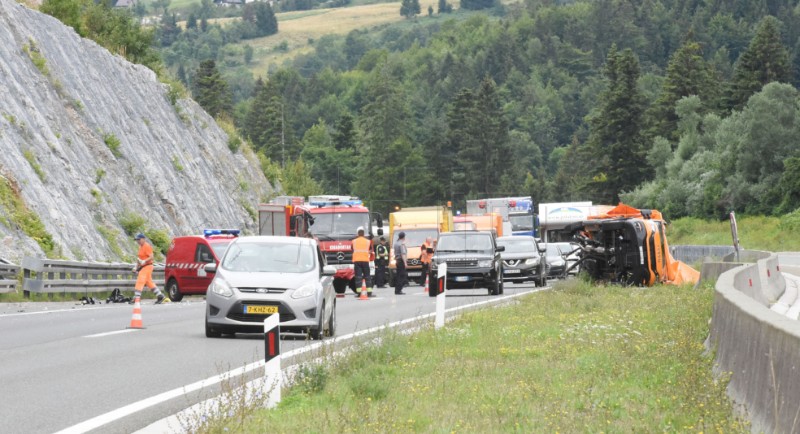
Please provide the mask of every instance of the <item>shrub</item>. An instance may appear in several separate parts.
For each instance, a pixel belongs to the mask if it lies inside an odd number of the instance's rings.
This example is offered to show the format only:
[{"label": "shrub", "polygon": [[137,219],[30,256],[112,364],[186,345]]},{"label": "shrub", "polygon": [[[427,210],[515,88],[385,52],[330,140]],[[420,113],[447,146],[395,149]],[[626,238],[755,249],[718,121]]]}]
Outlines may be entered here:
[{"label": "shrub", "polygon": [[167,231],[163,230],[147,230],[145,234],[153,244],[154,247],[157,254],[166,255],[170,245],[171,239]]},{"label": "shrub", "polygon": [[119,223],[127,235],[132,236],[140,232],[142,232],[145,226],[146,220],[145,218],[133,212],[125,211],[118,219]]},{"label": "shrub", "polygon": [[106,145],[114,156],[118,158],[121,157],[121,153],[120,148],[121,143],[119,139],[112,133],[105,133],[103,136],[103,140]]}]

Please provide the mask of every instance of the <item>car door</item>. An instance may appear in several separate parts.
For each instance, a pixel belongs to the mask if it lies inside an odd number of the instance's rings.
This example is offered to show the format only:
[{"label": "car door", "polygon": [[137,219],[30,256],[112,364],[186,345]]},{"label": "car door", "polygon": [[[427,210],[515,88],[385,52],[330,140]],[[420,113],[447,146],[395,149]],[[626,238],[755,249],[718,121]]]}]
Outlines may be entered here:
[{"label": "car door", "polygon": [[215,263],[214,256],[210,246],[202,242],[198,242],[195,249],[193,266],[190,270],[187,277],[190,282],[190,291],[197,293],[205,292],[214,276],[214,273],[207,273],[204,268],[206,264]]}]

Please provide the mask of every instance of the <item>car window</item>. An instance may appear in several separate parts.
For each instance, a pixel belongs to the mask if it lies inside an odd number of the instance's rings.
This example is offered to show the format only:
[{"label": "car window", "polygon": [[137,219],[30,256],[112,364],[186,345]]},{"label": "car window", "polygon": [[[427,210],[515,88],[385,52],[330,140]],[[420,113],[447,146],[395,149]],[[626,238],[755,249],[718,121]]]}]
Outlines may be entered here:
[{"label": "car window", "polygon": [[[425,242],[427,238],[436,239],[438,235],[438,231],[435,229],[416,229],[412,230],[404,230],[406,237],[406,245],[415,247],[420,246]],[[396,230],[394,236],[394,241],[395,243],[399,241],[398,238],[399,230]]]},{"label": "car window", "polygon": [[207,245],[203,244],[198,244],[196,248],[195,257],[194,262],[199,263],[210,263],[215,262],[211,249]]},{"label": "car window", "polygon": [[271,241],[265,242],[234,243],[230,246],[220,267],[227,270],[245,272],[271,272],[302,273],[314,270],[316,252],[311,246],[292,243],[283,243]]},{"label": "car window", "polygon": [[217,258],[222,258],[227,248],[230,244],[231,240],[226,242],[214,242],[210,243],[211,247]]},{"label": "car window", "polygon": [[500,238],[497,242],[499,246],[505,246],[505,253],[521,253],[536,252],[536,245],[532,239],[508,240],[500,240]]}]

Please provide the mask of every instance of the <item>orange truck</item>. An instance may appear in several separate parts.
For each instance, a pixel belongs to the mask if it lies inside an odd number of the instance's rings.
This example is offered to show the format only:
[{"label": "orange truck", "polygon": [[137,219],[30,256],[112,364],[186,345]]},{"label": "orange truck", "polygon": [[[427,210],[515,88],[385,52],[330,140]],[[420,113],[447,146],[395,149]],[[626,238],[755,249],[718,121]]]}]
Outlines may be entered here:
[{"label": "orange truck", "polygon": [[503,227],[503,220],[502,215],[495,213],[489,213],[484,215],[459,215],[453,217],[454,230],[486,230],[493,231],[496,235],[498,237],[504,236]]},{"label": "orange truck", "polygon": [[673,258],[670,253],[666,235],[667,224],[660,212],[656,210],[634,208],[621,203],[619,205],[601,213],[590,216],[585,220],[569,225],[568,229],[580,245],[579,255],[580,259],[573,267],[578,266],[596,280],[639,286],[650,286],[661,283],[670,284],[696,283],[699,279],[699,272],[686,264]]}]

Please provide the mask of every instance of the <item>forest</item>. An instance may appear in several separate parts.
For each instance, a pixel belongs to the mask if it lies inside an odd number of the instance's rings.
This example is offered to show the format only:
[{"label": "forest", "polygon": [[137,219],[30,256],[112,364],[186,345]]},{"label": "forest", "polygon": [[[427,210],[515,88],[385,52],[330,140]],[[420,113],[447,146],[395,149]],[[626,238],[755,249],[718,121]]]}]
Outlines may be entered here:
[{"label": "forest", "polygon": [[[670,217],[722,218],[730,211],[755,215],[782,215],[800,206],[800,124],[797,85],[800,80],[800,10],[796,1],[603,0],[585,1],[529,0],[513,4],[483,3],[472,10],[443,10],[378,29],[322,38],[313,42],[314,50],[272,70],[250,73],[242,29],[214,24],[164,28],[173,21],[141,30],[161,60],[147,65],[178,77],[207,111],[225,122],[232,122],[241,137],[260,154],[268,178],[280,181],[288,194],[334,193],[359,195],[378,210],[451,201],[458,207],[468,198],[530,194],[536,202],[583,200],[657,208]],[[272,32],[243,7],[242,18],[253,32]],[[86,0],[45,0],[41,9],[60,18],[57,5]],[[272,10],[262,12],[262,22],[273,23]]]}]

